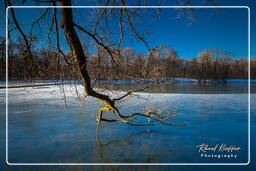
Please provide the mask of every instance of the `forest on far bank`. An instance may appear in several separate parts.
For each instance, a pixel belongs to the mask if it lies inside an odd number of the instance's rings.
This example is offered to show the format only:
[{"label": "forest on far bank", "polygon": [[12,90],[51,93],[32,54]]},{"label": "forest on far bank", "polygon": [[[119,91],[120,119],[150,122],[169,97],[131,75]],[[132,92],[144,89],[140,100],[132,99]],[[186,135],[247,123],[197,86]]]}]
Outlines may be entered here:
[{"label": "forest on far bank", "polygon": [[[196,58],[185,58],[179,57],[179,53],[175,50],[165,45],[154,47],[155,51],[149,55],[148,53],[137,52],[130,48],[123,48],[120,54],[113,55],[115,62],[112,61],[105,49],[99,46],[95,45],[94,52],[90,54],[88,51],[88,47],[84,46],[84,51],[87,53],[88,71],[92,79],[107,80],[127,80],[150,79],[182,78],[191,78],[201,80],[218,80],[222,81],[228,79],[248,79],[248,58],[235,58],[231,52],[221,49],[207,49],[200,52]],[[11,42],[9,47],[8,64],[8,76],[9,80],[28,80],[32,79],[47,80],[57,80],[61,79],[68,80],[77,80],[79,77],[75,63],[70,52],[66,52],[63,59],[59,59],[56,50],[46,49],[39,49],[35,46],[31,46],[34,64],[36,67],[36,72],[32,71],[27,56],[25,45],[20,38]],[[6,63],[5,48],[5,38],[0,37],[0,80],[5,80],[5,68]],[[256,79],[256,59],[255,57],[250,60],[251,68],[251,79]]]}]

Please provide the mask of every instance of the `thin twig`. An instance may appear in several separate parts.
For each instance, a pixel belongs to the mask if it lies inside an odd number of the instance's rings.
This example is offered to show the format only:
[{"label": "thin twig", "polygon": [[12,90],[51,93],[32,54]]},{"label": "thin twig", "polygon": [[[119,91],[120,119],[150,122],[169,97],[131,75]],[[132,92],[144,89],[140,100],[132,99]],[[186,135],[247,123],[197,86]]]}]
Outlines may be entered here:
[{"label": "thin twig", "polygon": [[[28,54],[28,58],[29,58],[33,68],[34,73],[38,73],[36,71],[36,69],[33,58],[29,43],[27,39],[25,34],[19,24],[16,18],[16,16],[13,8],[10,8],[11,14],[12,14],[12,18],[14,22],[14,23],[22,36],[22,37],[25,42],[26,48],[28,52],[29,56]],[[10,0],[6,0],[8,4],[8,6],[12,6],[12,2],[11,4]]]},{"label": "thin twig", "polygon": [[96,43],[104,48],[108,53],[111,57],[112,62],[116,63],[115,62],[115,60],[113,54],[114,52],[112,50],[99,40],[98,39],[96,36],[84,28],[79,25],[74,23],[74,26],[78,28],[80,30],[84,32],[92,38]]},{"label": "thin twig", "polygon": [[[126,16],[128,20],[129,25],[132,31],[138,39],[142,41],[148,49],[150,53],[151,49],[147,42],[138,34],[133,25],[129,14],[126,8],[124,8],[124,11]],[[123,6],[125,6],[125,1],[123,0],[121,0]]]}]

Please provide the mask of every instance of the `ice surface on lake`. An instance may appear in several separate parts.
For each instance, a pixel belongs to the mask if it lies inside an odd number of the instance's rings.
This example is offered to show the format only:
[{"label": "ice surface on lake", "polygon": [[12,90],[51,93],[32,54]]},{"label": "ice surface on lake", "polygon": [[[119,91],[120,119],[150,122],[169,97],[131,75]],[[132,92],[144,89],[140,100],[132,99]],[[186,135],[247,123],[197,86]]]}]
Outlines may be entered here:
[{"label": "ice surface on lake", "polygon": [[[128,97],[117,103],[121,113],[125,115],[135,112],[144,112],[149,110],[153,110],[163,114],[168,113],[172,113],[177,116],[166,122],[171,123],[187,123],[187,126],[172,127],[168,127],[161,125],[142,127],[134,127],[121,123],[109,123],[103,122],[100,128],[100,136],[98,140],[96,137],[96,122],[95,120],[98,110],[102,105],[95,98],[86,97],[83,107],[78,99],[75,87],[70,85],[64,85],[65,93],[67,101],[67,109],[64,105],[63,94],[60,86],[17,88],[8,89],[8,99],[9,107],[8,111],[9,158],[9,162],[80,162],[84,163],[101,162],[247,162],[248,108],[248,94],[176,94],[154,93],[146,93],[140,92]],[[224,160],[200,158],[200,155],[195,147],[202,143],[207,143],[213,145],[218,143],[235,144],[243,149],[239,155],[239,159]],[[5,89],[0,90],[1,119],[4,120],[5,116]],[[126,93],[121,91],[105,91],[99,89],[97,90],[108,94],[112,97],[116,97]],[[251,103],[252,118],[255,120],[255,94],[251,94]],[[77,86],[78,95],[83,96],[83,86]],[[4,141],[4,124],[1,127],[1,141]],[[112,113],[106,113],[104,117],[113,117]]]}]

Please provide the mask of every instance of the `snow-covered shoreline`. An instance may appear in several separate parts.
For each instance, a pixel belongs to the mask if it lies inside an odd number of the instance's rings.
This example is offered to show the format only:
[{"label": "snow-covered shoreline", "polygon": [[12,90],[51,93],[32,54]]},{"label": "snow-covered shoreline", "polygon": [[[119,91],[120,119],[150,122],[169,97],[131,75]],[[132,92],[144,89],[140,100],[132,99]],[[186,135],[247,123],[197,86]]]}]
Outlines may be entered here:
[{"label": "snow-covered shoreline", "polygon": [[[77,103],[78,97],[84,97],[84,90],[82,85],[76,85],[78,86],[70,85],[56,86],[34,87],[16,88],[8,89],[8,102],[19,102],[41,100],[44,102],[60,103],[63,104],[64,95],[63,90],[64,88],[65,95],[67,102],[72,104]],[[142,101],[146,102],[149,101],[153,103],[165,103],[169,100],[169,103],[173,103],[177,100],[193,101],[193,99],[205,99],[209,102],[209,99],[217,100],[215,99],[226,101],[237,101],[242,99],[247,101],[248,94],[193,94],[171,93],[154,93],[140,92],[136,92],[124,99],[125,103],[129,103],[130,104],[135,103],[138,101]],[[113,91],[101,89],[95,89],[100,92],[108,95],[112,98],[119,97],[127,92],[124,91]],[[86,102],[96,102],[97,99],[90,97],[85,97]],[[2,97],[4,97],[7,89],[0,89],[0,93]],[[3,101],[6,98],[2,98]]]},{"label": "snow-covered shoreline", "polygon": [[[64,80],[65,81],[59,80],[43,80],[25,81],[20,80],[14,81],[10,80],[9,79],[8,84],[35,84],[33,85],[42,84],[50,84],[55,83],[53,84],[58,84],[65,83],[63,84],[79,83],[78,81],[74,81]],[[157,81],[153,79],[138,79],[136,80],[97,80],[97,83],[108,84],[147,84],[154,83]],[[161,83],[178,82],[183,83],[181,82],[187,83],[200,82],[200,80],[199,79],[185,78],[167,78],[163,79],[159,79],[158,82]],[[228,79],[223,82],[227,83],[247,83],[248,81],[248,79]],[[201,80],[201,82],[216,83],[220,82],[222,81],[212,80]],[[6,83],[5,79],[4,81],[0,81],[0,85],[5,85]],[[252,82],[256,82],[256,80],[249,80]]]}]

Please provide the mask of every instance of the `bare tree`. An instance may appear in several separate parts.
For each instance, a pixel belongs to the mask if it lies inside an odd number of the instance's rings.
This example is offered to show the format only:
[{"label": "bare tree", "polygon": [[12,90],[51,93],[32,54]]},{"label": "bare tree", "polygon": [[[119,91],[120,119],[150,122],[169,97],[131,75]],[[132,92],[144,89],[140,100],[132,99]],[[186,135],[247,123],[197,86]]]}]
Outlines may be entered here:
[{"label": "bare tree", "polygon": [[[88,71],[88,61],[87,63],[88,56],[83,47],[78,35],[77,30],[81,31],[88,36],[97,44],[102,47],[111,59],[114,65],[117,65],[117,59],[122,57],[120,50],[120,45],[122,41],[123,37],[123,18],[126,18],[126,21],[133,35],[140,41],[148,48],[150,54],[152,53],[152,50],[146,41],[136,30],[133,24],[132,17],[134,15],[138,12],[135,10],[129,10],[125,8],[121,8],[117,10],[120,20],[120,37],[118,43],[117,48],[112,48],[109,44],[104,42],[102,37],[97,33],[97,29],[98,25],[103,18],[108,19],[108,17],[113,16],[116,10],[117,9],[110,9],[108,14],[105,7],[100,10],[100,14],[94,26],[94,31],[90,31],[78,24],[74,22],[73,9],[65,6],[72,6],[71,0],[63,0],[57,1],[53,0],[48,1],[44,0],[43,1],[35,0],[35,2],[50,3],[54,6],[59,2],[59,5],[63,7],[60,10],[61,22],[58,22],[57,12],[58,12],[56,8],[53,9],[52,22],[49,32],[55,29],[57,53],[57,66],[63,80],[63,70],[59,65],[61,56],[71,69],[71,65],[75,65],[78,72],[83,82],[84,89],[87,96],[91,96],[96,98],[106,106],[99,109],[99,113],[97,119],[99,126],[101,121],[113,122],[120,121],[132,125],[151,125],[152,123],[147,123],[137,124],[133,123],[133,118],[138,117],[143,117],[148,118],[154,121],[167,125],[171,125],[173,124],[168,124],[163,121],[163,117],[156,113],[152,112],[148,112],[145,114],[139,113],[135,113],[128,115],[122,115],[115,103],[120,100],[124,98],[137,91],[141,91],[149,87],[148,86],[137,90],[128,91],[127,93],[120,97],[116,98],[111,98],[107,95],[96,91],[91,83],[91,78]],[[23,39],[25,43],[29,59],[34,70],[36,70],[33,57],[31,50],[31,45],[20,25],[17,20],[15,13],[14,8],[10,8],[12,20],[17,28]],[[67,56],[63,52],[60,47],[60,40],[59,33],[60,31],[58,27],[59,23],[64,32],[66,40],[68,44],[71,51],[72,63],[68,62]],[[118,119],[112,119],[112,120],[103,118],[103,111],[111,111],[119,117]],[[38,23],[40,19],[44,17],[46,13],[44,13],[33,23]],[[121,5],[126,5],[125,0],[120,0]],[[6,0],[8,5],[11,6],[12,4],[10,0]],[[167,115],[168,118],[171,115]]]}]

